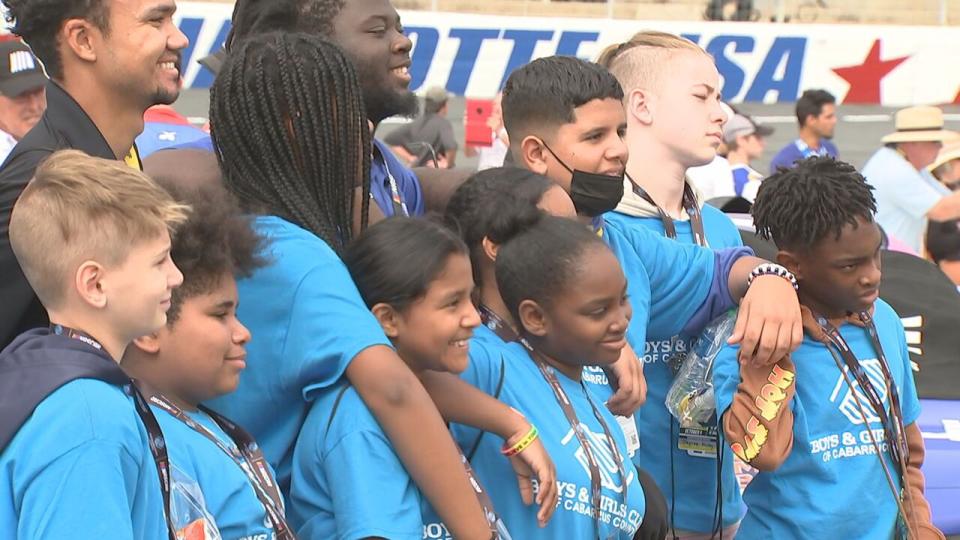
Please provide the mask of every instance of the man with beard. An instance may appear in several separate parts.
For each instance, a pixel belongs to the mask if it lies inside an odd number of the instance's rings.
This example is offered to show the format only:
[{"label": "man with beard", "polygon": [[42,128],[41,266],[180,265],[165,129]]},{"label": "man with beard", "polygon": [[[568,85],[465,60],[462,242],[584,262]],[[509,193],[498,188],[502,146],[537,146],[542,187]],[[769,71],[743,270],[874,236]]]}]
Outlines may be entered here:
[{"label": "man with beard", "polygon": [[133,140],[143,130],[143,112],[152,105],[173,103],[179,94],[180,56],[189,41],[172,21],[176,6],[174,0],[91,0],[83,3],[73,0],[2,0],[14,25],[13,31],[24,39],[44,65],[51,80],[46,87],[47,109],[37,125],[17,144],[0,171],[0,296],[5,306],[0,321],[0,349],[22,331],[47,324],[47,316],[23,274],[11,248],[7,227],[14,204],[34,173],[39,163],[56,150],[74,147],[96,157],[126,160],[131,166],[141,168]]}]

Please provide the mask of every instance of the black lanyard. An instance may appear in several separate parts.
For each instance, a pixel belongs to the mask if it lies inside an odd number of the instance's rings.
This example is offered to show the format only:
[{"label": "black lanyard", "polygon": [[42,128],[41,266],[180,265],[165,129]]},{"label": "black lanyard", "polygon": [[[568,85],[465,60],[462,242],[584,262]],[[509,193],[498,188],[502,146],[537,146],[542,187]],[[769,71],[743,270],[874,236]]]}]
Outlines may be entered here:
[{"label": "black lanyard", "polygon": [[[708,246],[701,212],[692,189],[688,183],[684,181],[684,190],[682,200],[682,206],[690,218],[695,244],[704,247]],[[641,186],[628,175],[624,175],[631,184],[634,193],[656,208],[662,222],[667,238],[677,239],[676,227],[673,218],[666,213]]]},{"label": "black lanyard", "polygon": [[[862,366],[838,330],[824,316],[816,315],[816,320],[850,372],[854,377],[870,404],[881,420],[892,459],[898,470],[902,486],[904,471],[901,465],[906,464],[909,454],[899,396],[873,320],[867,312],[860,312],[858,316],[866,328],[878,358],[890,402],[890,412],[889,415],[876,389],[869,379]],[[865,421],[869,430],[869,424],[865,417]]]},{"label": "black lanyard", "polygon": [[520,340],[519,336],[511,326],[492,310],[484,304],[479,304],[478,309],[482,324],[492,331],[505,342],[509,343]]},{"label": "black lanyard", "polygon": [[[158,473],[162,494],[165,518],[168,531],[169,540],[177,540],[176,529],[172,521],[170,508],[171,490],[171,482],[170,463],[164,436],[157,420],[144,397],[132,380],[126,385],[126,389],[133,399],[136,411],[148,434],[148,444]],[[103,351],[103,346],[93,337],[81,331],[53,323],[50,327],[52,333],[80,341],[92,347],[98,351]]]},{"label": "black lanyard", "polygon": [[[601,486],[599,463],[595,457],[593,447],[583,432],[584,425],[580,422],[570,400],[552,369],[547,367],[542,355],[532,347],[525,338],[518,341],[524,346],[550,386],[573,432],[586,456],[590,473],[592,501],[597,538],[600,538]],[[628,480],[621,455],[614,438],[607,424],[589,396],[588,392],[581,379],[580,384],[591,407],[595,417],[601,425],[617,466],[623,486],[622,496],[624,505],[627,505]]]},{"label": "black lanyard", "polygon": [[389,164],[379,147],[373,144],[373,160],[378,156],[383,163],[387,176],[387,182],[391,192],[391,198],[394,216],[405,216],[409,217],[409,212],[405,201],[404,201],[397,182],[390,170]]},{"label": "black lanyard", "polygon": [[283,503],[279,488],[270,472],[265,458],[261,449],[252,436],[242,428],[225,417],[199,404],[198,409],[210,417],[237,446],[233,447],[226,446],[222,440],[204,426],[193,419],[178,406],[162,395],[155,395],[150,398],[151,402],[182,422],[209,440],[228,456],[244,473],[264,508],[276,536],[279,540],[294,540],[295,536],[284,518]]}]

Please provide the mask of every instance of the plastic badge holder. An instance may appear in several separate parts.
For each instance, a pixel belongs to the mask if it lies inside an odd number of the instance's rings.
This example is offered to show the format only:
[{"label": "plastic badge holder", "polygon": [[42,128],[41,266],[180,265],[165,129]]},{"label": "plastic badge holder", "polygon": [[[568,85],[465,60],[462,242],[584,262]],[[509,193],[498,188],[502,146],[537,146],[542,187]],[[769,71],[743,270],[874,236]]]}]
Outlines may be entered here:
[{"label": "plastic badge holder", "polygon": [[715,413],[714,389],[712,379],[713,363],[717,355],[732,333],[736,319],[736,311],[730,311],[709,324],[697,339],[688,355],[681,366],[668,392],[665,403],[669,411],[678,421],[681,427],[701,427],[712,423]]},{"label": "plastic badge holder", "polygon": [[177,540],[222,540],[214,519],[207,510],[202,492],[198,484],[188,475],[175,466],[170,468],[172,481],[170,507],[172,521],[175,528]]}]

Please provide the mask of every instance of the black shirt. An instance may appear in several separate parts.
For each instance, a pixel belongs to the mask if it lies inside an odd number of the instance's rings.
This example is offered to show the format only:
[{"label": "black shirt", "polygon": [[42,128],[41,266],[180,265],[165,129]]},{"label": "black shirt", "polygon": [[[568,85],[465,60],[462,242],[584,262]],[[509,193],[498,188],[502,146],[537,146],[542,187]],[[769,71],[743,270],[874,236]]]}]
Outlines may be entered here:
[{"label": "black shirt", "polygon": [[0,169],[0,349],[4,348],[20,333],[31,328],[46,326],[48,322],[46,313],[23,274],[12,250],[9,235],[9,223],[14,204],[32,177],[39,163],[56,150],[72,148],[80,150],[92,156],[110,159],[117,159],[111,148],[97,127],[76,101],[62,87],[50,80],[46,88],[47,109],[36,126],[27,133],[12,150]]}]

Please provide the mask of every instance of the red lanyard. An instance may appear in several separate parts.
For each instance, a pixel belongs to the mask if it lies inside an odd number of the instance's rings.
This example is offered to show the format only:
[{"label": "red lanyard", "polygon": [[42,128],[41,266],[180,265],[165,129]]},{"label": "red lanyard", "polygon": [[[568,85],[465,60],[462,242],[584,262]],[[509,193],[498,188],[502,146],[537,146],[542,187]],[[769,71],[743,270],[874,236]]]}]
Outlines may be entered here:
[{"label": "red lanyard", "polygon": [[[580,422],[567,394],[563,389],[552,368],[547,366],[541,353],[537,352],[524,338],[518,341],[524,346],[539,369],[542,375],[551,387],[557,402],[563,411],[565,416],[587,459],[590,475],[593,510],[597,537],[600,538],[601,486],[601,481],[599,463],[595,455],[593,446],[583,432],[587,427]],[[586,388],[581,379],[580,384],[592,409],[594,416],[601,425],[617,466],[623,486],[622,497],[624,505],[627,506],[628,480],[622,458],[613,435],[598,409],[590,398]]]},{"label": "red lanyard", "polygon": [[283,503],[279,488],[270,472],[262,451],[251,435],[230,420],[201,405],[197,407],[215,422],[234,443],[235,447],[226,446],[222,440],[204,426],[193,419],[178,406],[162,395],[156,395],[150,398],[151,402],[182,422],[209,440],[228,456],[244,473],[264,508],[276,536],[279,540],[293,540],[295,536],[284,518]]},{"label": "red lanyard", "polygon": [[[689,184],[685,182],[682,200],[682,206],[689,216],[695,243],[703,248],[708,246],[701,212],[692,189]],[[666,213],[641,186],[628,175],[624,175],[630,182],[634,193],[656,208],[662,222],[667,238],[677,239],[676,227],[673,218]]]}]

